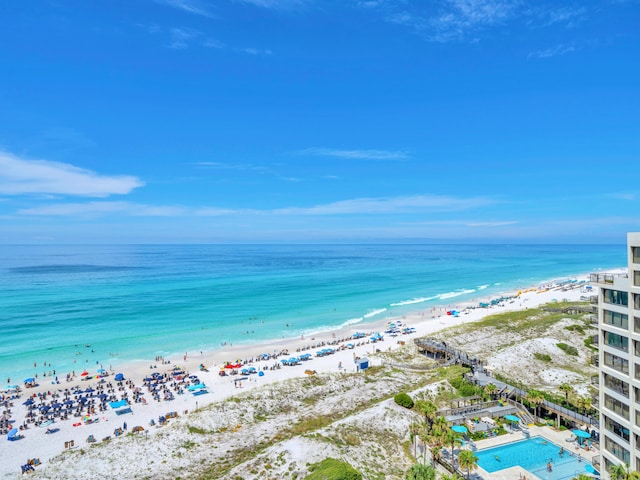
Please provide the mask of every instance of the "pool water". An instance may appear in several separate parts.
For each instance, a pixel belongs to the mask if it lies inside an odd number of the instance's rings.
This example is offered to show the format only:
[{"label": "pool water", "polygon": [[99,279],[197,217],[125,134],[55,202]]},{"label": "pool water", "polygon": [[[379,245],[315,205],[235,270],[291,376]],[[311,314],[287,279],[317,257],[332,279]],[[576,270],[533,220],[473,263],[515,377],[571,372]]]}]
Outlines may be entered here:
[{"label": "pool water", "polygon": [[[478,465],[485,470],[490,473],[512,467],[519,466],[545,480],[559,480],[574,477],[581,473],[587,473],[586,466],[591,464],[585,459],[579,460],[578,456],[573,452],[570,445],[564,448],[564,455],[560,457],[560,446],[540,436],[536,436],[523,440],[504,445],[476,451],[475,453],[478,458]],[[547,464],[551,462],[552,470],[548,471]]]}]

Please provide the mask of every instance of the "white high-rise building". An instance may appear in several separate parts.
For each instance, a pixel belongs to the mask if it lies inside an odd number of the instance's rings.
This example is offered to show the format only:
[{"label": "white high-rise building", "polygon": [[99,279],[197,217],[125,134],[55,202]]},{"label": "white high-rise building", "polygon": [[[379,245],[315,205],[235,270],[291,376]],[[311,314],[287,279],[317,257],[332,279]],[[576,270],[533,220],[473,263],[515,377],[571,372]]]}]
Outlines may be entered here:
[{"label": "white high-rise building", "polygon": [[600,444],[602,475],[609,479],[608,471],[612,465],[625,464],[632,470],[640,471],[640,233],[628,233],[628,271],[620,274],[591,274],[591,280],[598,285],[599,365]]}]

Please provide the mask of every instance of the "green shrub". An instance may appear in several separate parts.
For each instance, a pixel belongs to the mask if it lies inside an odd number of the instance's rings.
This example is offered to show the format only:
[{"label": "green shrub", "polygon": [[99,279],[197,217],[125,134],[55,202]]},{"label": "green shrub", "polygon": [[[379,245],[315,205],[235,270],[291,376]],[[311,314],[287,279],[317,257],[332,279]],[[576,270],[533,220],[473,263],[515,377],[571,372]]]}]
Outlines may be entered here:
[{"label": "green shrub", "polygon": [[551,359],[550,355],[541,353],[534,353],[534,357],[538,360],[546,362],[551,362],[552,359]]},{"label": "green shrub", "polygon": [[329,457],[317,463],[310,465],[308,469],[312,472],[304,480],[362,480],[362,475],[349,464]]},{"label": "green shrub", "polygon": [[577,324],[574,324],[567,326],[564,328],[570,331],[576,331],[582,334],[586,333],[585,332],[584,327],[581,325]]},{"label": "green shrub", "polygon": [[400,392],[394,396],[394,399],[395,403],[399,405],[408,409],[412,409],[414,405],[414,401],[412,399],[408,394],[404,392]]},{"label": "green shrub", "polygon": [[567,355],[577,356],[579,352],[578,352],[577,348],[574,347],[566,344],[567,343],[557,343],[558,348],[559,348],[564,351]]}]

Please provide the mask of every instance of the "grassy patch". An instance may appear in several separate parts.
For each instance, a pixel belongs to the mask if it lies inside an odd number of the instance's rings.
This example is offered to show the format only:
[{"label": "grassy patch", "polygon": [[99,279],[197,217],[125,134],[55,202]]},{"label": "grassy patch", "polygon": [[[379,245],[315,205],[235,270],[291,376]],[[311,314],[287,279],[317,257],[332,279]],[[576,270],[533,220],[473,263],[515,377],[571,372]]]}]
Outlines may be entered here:
[{"label": "grassy patch", "polygon": [[574,347],[565,343],[560,342],[555,345],[562,350],[567,354],[573,356],[578,356],[579,352],[578,352],[577,348]]},{"label": "grassy patch", "polygon": [[552,361],[552,359],[550,355],[541,353],[534,353],[534,357],[538,360],[545,362],[547,362],[547,363]]}]

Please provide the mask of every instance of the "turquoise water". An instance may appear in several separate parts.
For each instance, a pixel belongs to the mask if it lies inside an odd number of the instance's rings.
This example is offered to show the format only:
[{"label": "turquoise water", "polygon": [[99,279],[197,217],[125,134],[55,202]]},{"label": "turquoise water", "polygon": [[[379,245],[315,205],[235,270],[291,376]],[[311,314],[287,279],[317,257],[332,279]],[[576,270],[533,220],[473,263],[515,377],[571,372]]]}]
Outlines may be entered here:
[{"label": "turquoise water", "polygon": [[359,323],[493,295],[548,280],[627,265],[625,246],[437,245],[241,245],[159,245],[59,246],[1,246],[0,259],[0,378],[29,376],[53,369],[62,372],[138,359],[150,360],[156,356],[219,348],[222,342],[240,344],[305,334]]},{"label": "turquoise water", "polygon": [[[586,467],[590,463],[583,459],[579,461],[578,457],[565,447],[565,452],[561,458],[559,452],[562,447],[542,437],[538,436],[505,445],[477,451],[475,453],[478,458],[478,465],[489,473],[513,467],[518,465],[544,480],[561,480],[575,477],[581,473],[587,473]],[[552,470],[549,471],[547,465],[551,462]]]}]

